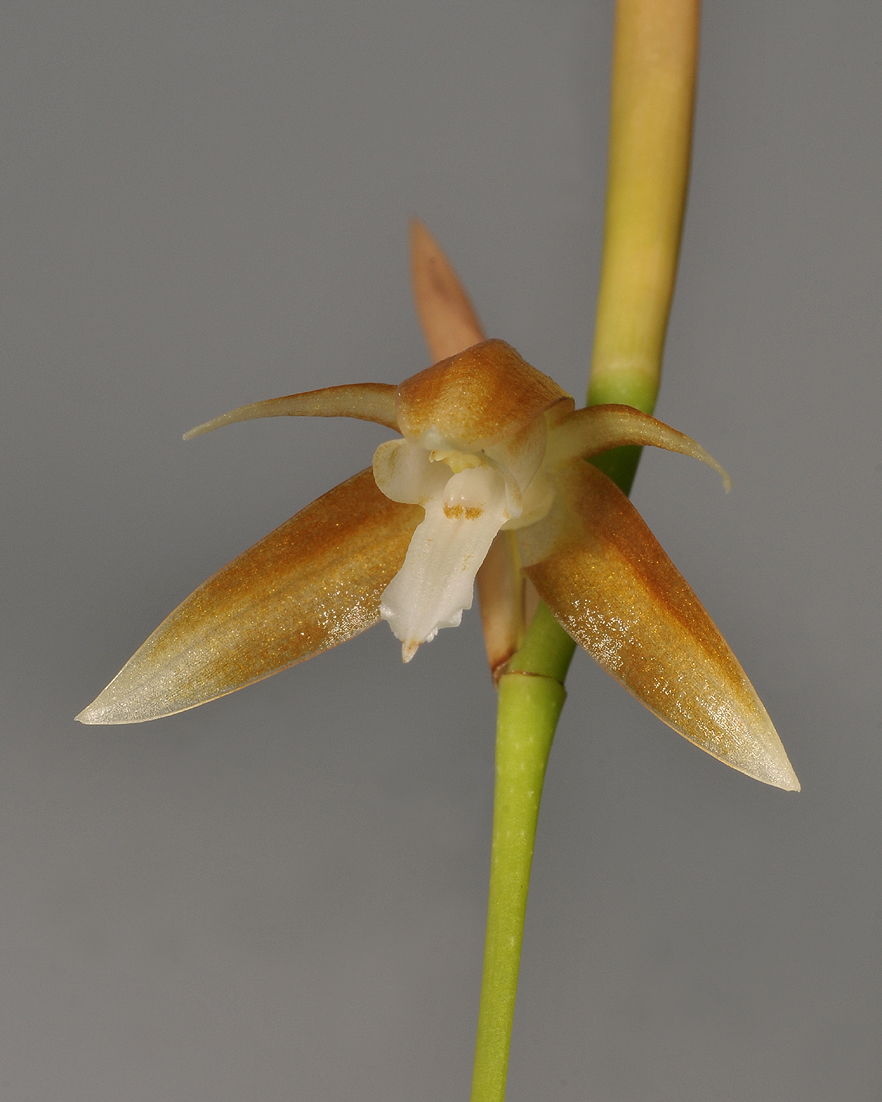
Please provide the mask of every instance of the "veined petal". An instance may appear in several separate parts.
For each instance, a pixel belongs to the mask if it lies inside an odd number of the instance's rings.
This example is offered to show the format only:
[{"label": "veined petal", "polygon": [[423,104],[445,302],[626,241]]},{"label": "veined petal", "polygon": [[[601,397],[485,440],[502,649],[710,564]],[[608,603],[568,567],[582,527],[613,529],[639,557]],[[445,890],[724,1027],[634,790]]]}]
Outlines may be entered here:
[{"label": "veined petal", "polygon": [[414,298],[422,330],[434,362],[454,355],[484,340],[485,336],[471,302],[454,269],[441,247],[423,223],[413,218],[410,227],[410,250],[411,276]]},{"label": "veined petal", "polygon": [[188,440],[226,425],[247,420],[280,416],[348,417],[376,422],[395,430],[398,429],[395,404],[396,386],[389,384],[364,383],[336,386],[257,402],[239,407],[188,431],[183,438]]},{"label": "veined petal", "polygon": [[547,519],[518,533],[528,576],[565,629],[606,669],[667,724],[721,761],[761,781],[792,791],[800,786],[769,717],[744,672],[700,602],[669,559],[631,503],[608,478],[586,463],[573,463],[555,476],[558,493]]},{"label": "veined petal", "polygon": [[404,381],[399,387],[397,397],[398,427],[402,434],[430,450],[449,447],[472,452],[485,449],[517,433],[560,402],[572,401],[556,383],[524,361],[511,346],[500,340],[487,340],[436,364]]},{"label": "veined petal", "polygon": [[727,473],[706,450],[691,438],[649,415],[631,407],[622,405],[602,405],[573,411],[551,429],[545,455],[545,469],[555,468],[578,458],[586,458],[617,447],[628,445],[651,445],[700,459],[720,474],[727,492],[731,487],[731,479]]},{"label": "veined petal", "polygon": [[103,724],[139,722],[182,711],[233,691],[341,643],[376,623],[380,617],[380,596],[405,559],[407,546],[422,515],[419,507],[393,502],[379,491],[369,468],[319,498],[204,583],[163,622],[95,701],[77,717],[81,722]]},{"label": "veined petal", "polygon": [[382,595],[381,614],[401,643],[404,662],[410,661],[420,645],[434,638],[439,629],[459,625],[463,610],[471,608],[475,576],[501,526],[508,517],[504,479],[492,467],[483,465],[450,476],[443,494],[434,497],[425,504],[425,518],[415,531],[403,566]]}]

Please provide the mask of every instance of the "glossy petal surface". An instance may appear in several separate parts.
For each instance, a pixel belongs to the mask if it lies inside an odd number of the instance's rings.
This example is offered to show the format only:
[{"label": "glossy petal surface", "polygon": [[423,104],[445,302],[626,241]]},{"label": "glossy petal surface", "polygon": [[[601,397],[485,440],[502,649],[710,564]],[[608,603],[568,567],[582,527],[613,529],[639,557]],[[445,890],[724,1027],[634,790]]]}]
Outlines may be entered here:
[{"label": "glossy petal surface", "polygon": [[352,638],[379,620],[380,596],[402,564],[414,530],[424,515],[421,507],[392,502],[379,491],[368,468],[312,503],[200,586],[158,628],[96,700],[77,717],[82,723],[137,723],[182,711],[233,691]]},{"label": "glossy petal surface", "polygon": [[586,463],[575,463],[556,478],[558,496],[547,520],[518,533],[527,574],[562,625],[593,658],[671,727],[725,763],[761,781],[794,791],[800,787],[773,725],[747,677],[700,602],[669,559],[631,503],[610,480]]}]

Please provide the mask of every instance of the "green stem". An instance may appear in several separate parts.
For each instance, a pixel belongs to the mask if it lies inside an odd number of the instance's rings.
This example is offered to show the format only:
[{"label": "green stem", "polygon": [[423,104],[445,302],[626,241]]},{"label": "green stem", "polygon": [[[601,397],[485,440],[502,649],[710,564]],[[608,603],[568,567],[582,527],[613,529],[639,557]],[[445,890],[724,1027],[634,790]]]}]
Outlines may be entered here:
[{"label": "green stem", "polygon": [[[651,412],[658,392],[663,346],[675,279],[688,175],[700,0],[617,0],[611,105],[610,149],[604,246],[588,405],[616,402]],[[576,645],[541,602],[520,648],[499,683],[495,801],[488,914],[472,1102],[504,1102],[507,1069],[532,856],[545,771],[557,722],[566,696],[563,684]],[[594,460],[626,493],[630,490],[641,449],[624,447]]]},{"label": "green stem", "polygon": [[499,686],[493,833],[488,920],[471,1102],[504,1102],[505,1087],[532,856],[545,771],[557,722],[567,693],[557,678],[521,673],[503,674]]},{"label": "green stem", "polygon": [[560,626],[544,602],[540,602],[519,650],[511,659],[508,666],[508,673],[526,673],[552,678],[563,684],[565,680],[576,646],[575,642]]}]

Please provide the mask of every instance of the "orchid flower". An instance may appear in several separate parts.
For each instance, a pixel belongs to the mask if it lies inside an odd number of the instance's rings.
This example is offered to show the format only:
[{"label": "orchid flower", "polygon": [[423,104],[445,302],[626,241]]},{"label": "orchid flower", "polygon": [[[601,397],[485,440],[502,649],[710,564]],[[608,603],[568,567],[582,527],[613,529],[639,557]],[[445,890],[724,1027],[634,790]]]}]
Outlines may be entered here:
[{"label": "orchid flower", "polygon": [[406,379],[401,385],[363,384],[337,386],[246,405],[190,431],[188,438],[243,419],[278,416],[345,416],[376,422],[401,434],[377,447],[372,465],[315,501],[203,584],[163,622],[94,702],[76,718],[87,723],[136,723],[192,708],[320,653],[385,619],[398,639],[406,662],[442,628],[456,626],[472,603],[475,576],[498,534],[512,533],[523,570],[563,627],[592,657],[670,726],[725,763],[767,783],[794,790],[798,783],[774,727],[745,674],[701,604],[661,548],[627,497],[586,459],[622,445],[653,445],[700,459],[730,482],[722,468],[692,439],[634,408],[611,405],[576,410],[573,399],[502,340],[485,340]]}]

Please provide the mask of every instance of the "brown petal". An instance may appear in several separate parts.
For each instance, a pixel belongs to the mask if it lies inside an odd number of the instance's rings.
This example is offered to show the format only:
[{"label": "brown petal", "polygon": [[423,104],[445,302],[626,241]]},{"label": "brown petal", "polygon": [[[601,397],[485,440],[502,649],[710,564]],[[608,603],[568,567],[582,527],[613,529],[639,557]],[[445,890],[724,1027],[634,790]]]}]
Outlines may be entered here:
[{"label": "brown petal", "polygon": [[671,727],[717,758],[758,780],[792,791],[800,786],[773,726],[746,675],[698,599],[671,562],[631,503],[608,478],[586,463],[578,461],[559,474],[556,504],[546,520],[518,533],[527,574],[562,625],[592,657]]},{"label": "brown petal", "polygon": [[416,440],[441,438],[449,445],[467,451],[476,451],[495,444],[535,421],[554,405],[569,400],[565,392],[552,380],[524,361],[513,347],[502,341],[492,338],[440,362],[404,381],[397,390],[398,427],[404,435]]},{"label": "brown petal", "polygon": [[413,219],[410,225],[410,255],[412,287],[418,316],[433,362],[452,356],[484,340],[485,336],[471,302],[452,265],[434,237],[421,221]]},{"label": "brown petal", "polygon": [[139,722],[182,711],[257,681],[353,637],[379,620],[380,595],[401,567],[412,535],[424,512],[420,507],[392,502],[378,490],[370,468],[354,476],[302,510],[199,587],[163,622],[95,701],[77,717],[81,722],[104,724]]},{"label": "brown petal", "polygon": [[610,404],[576,410],[565,417],[550,431],[545,457],[546,469],[570,462],[575,458],[593,456],[611,449],[629,445],[654,446],[687,455],[702,461],[719,473],[727,491],[731,488],[731,479],[725,470],[696,441],[653,417],[629,406]]},{"label": "brown petal", "polygon": [[189,439],[229,424],[252,419],[280,416],[295,416],[348,417],[380,423],[394,430],[398,429],[395,407],[396,386],[389,384],[364,383],[336,386],[262,401],[239,407],[184,433],[184,439]]}]

